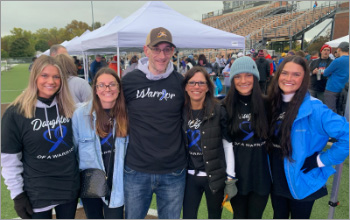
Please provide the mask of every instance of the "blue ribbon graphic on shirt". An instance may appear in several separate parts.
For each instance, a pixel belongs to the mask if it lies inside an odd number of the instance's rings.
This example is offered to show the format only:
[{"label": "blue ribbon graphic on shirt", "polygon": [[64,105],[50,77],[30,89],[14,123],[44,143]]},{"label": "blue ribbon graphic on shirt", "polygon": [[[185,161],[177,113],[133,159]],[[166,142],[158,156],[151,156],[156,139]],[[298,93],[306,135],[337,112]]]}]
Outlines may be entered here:
[{"label": "blue ribbon graphic on shirt", "polygon": [[164,89],[163,88],[162,93],[163,93],[160,99],[159,99],[161,102],[162,98],[163,100],[166,95],[166,90]]},{"label": "blue ribbon graphic on shirt", "polygon": [[198,142],[200,139],[200,130],[194,130],[188,129],[187,131],[188,135],[187,135],[189,140],[189,144],[188,148],[191,148],[192,146],[196,146],[199,151],[202,151],[200,147],[198,146]]},{"label": "blue ribbon graphic on shirt", "polygon": [[280,125],[282,122],[280,119],[278,122],[277,120],[275,127],[274,136],[278,136],[278,132],[280,131]]},{"label": "blue ribbon graphic on shirt", "polygon": [[112,136],[112,132],[111,132],[107,135],[109,136],[107,136],[101,140],[101,145],[105,144],[106,142],[107,144],[107,145],[111,147],[112,149],[112,145],[111,145],[109,141],[108,143],[108,139]]},{"label": "blue ribbon graphic on shirt", "polygon": [[[247,134],[247,136],[242,139],[245,141],[249,139],[254,136],[254,131],[252,131],[251,126],[251,122],[247,121],[242,121],[244,122],[240,123],[239,127],[243,133]],[[247,131],[245,130],[241,127],[245,124],[249,124],[249,128],[248,126],[249,130]]]},{"label": "blue ribbon graphic on shirt", "polygon": [[47,135],[49,131],[45,131],[43,134],[43,137],[48,141],[54,144],[49,151],[49,153],[50,153],[57,149],[58,146],[62,143],[68,147],[70,146],[64,141],[64,137],[65,137],[67,132],[67,128],[66,127],[62,125],[62,137],[60,134],[60,128],[58,127],[55,129],[50,129],[50,131],[53,131],[55,136],[57,140],[58,141],[54,141],[50,139],[49,140],[49,136],[48,138]]}]

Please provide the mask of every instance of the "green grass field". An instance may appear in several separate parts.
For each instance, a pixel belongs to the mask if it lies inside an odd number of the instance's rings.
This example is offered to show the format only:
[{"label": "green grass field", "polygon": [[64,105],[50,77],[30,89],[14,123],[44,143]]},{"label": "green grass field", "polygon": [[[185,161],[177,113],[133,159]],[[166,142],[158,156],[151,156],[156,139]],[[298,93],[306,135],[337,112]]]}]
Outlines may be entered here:
[{"label": "green grass field", "polygon": [[[19,64],[9,71],[1,73],[1,103],[8,103],[14,100],[14,98],[20,94],[27,85],[29,75],[28,68],[29,64]],[[348,157],[344,163],[338,197],[340,204],[336,209],[334,219],[349,219],[349,159]],[[328,203],[330,196],[331,189],[333,181],[333,176],[328,181],[327,186],[329,195],[317,200],[314,205],[311,217],[313,219],[324,219],[328,217],[329,208]],[[13,202],[10,198],[10,194],[5,185],[1,177],[1,219],[7,219],[16,218],[17,216],[13,208]],[[203,197],[198,215],[199,220],[208,218],[207,213],[205,197]],[[268,203],[263,216],[264,219],[272,219],[273,215],[272,207],[270,201]],[[222,219],[232,219],[232,214],[228,209],[224,208],[222,216]],[[156,209],[156,202],[154,196],[151,206],[152,209]]]},{"label": "green grass field", "polygon": [[1,103],[8,103],[12,101],[26,88],[28,84],[29,74],[30,74],[28,70],[29,64],[21,64],[14,66],[10,71],[2,72],[1,73]]}]

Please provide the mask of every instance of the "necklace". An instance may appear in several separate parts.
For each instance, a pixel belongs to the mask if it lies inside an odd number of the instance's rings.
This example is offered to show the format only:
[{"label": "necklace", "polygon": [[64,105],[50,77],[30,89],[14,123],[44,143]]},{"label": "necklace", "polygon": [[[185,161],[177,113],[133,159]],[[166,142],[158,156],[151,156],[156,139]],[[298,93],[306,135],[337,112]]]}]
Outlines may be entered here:
[{"label": "necklace", "polygon": [[249,104],[247,103],[246,103],[239,99],[240,102],[246,106]]},{"label": "necklace", "polygon": [[193,115],[193,111],[194,111],[196,110],[191,110],[191,120],[194,120],[196,117],[198,119],[200,115],[201,117],[201,115],[203,111],[203,109],[201,109],[194,118]]}]

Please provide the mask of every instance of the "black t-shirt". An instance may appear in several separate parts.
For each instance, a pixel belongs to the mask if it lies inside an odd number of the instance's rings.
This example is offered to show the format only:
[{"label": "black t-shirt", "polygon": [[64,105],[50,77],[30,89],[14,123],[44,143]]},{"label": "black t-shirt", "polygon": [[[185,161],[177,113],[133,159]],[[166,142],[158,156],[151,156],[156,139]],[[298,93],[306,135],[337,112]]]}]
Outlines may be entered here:
[{"label": "black t-shirt", "polygon": [[[109,178],[113,176],[114,155],[115,153],[113,129],[111,125],[108,135],[105,137],[100,137],[100,141],[101,147],[102,157],[106,173],[108,176],[108,179],[112,179],[113,178]],[[105,111],[108,115],[110,111],[110,109],[105,109]]]},{"label": "black t-shirt", "polygon": [[137,69],[124,76],[122,80],[123,89],[127,105],[128,111],[130,130],[130,140],[125,159],[125,164],[131,168],[140,172],[151,173],[168,173],[176,170],[185,168],[187,164],[186,153],[182,131],[182,109],[184,101],[184,93],[181,85],[183,78],[180,74],[174,71],[166,78],[158,80],[150,80],[146,78],[146,74]]},{"label": "black t-shirt", "polygon": [[[73,136],[71,119],[63,116],[57,117],[56,106],[47,107],[48,122],[46,120],[44,108],[36,108],[34,118],[26,118],[17,112],[17,107],[12,106],[6,110],[3,116],[1,125],[2,129],[1,136],[1,152],[9,154],[17,154],[22,152],[23,174],[24,188],[34,208],[40,208],[56,204],[62,204],[77,198],[80,185],[79,182],[79,171],[73,144]],[[60,121],[61,127],[59,126]]]},{"label": "black t-shirt", "polygon": [[106,174],[108,177],[107,181],[108,185],[110,188],[111,190],[113,175],[114,160],[115,150],[113,137],[112,130],[106,137],[102,138],[100,136],[101,149],[102,153],[102,157],[106,173]]},{"label": "black t-shirt", "polygon": [[260,195],[265,195],[269,194],[271,186],[271,178],[268,163],[268,157],[266,149],[266,140],[259,138],[252,129],[251,124],[251,95],[249,96],[239,96],[239,100],[237,108],[239,108],[239,125],[240,131],[233,135],[233,142],[235,161],[235,170],[238,181],[237,183],[238,191],[241,195],[246,195],[252,191],[257,193]]},{"label": "black t-shirt", "polygon": [[[271,170],[273,182],[272,189],[272,193],[279,196],[285,197],[289,199],[294,199],[290,192],[284,169],[284,159],[282,155],[282,150],[280,145],[280,141],[281,141],[279,132],[281,127],[282,122],[284,119],[287,108],[289,103],[283,102],[278,119],[275,125],[275,130],[274,134],[271,139],[273,145],[273,149],[270,153],[271,165]],[[327,195],[327,189],[325,186],[320,189],[314,193],[303,199],[297,201],[312,201]]]},{"label": "black t-shirt", "polygon": [[188,152],[190,157],[189,160],[189,164],[188,169],[192,170],[205,171],[205,167],[203,158],[203,154],[201,144],[201,125],[203,118],[203,109],[201,110],[191,110],[189,119],[187,122],[186,131],[187,129],[188,148]]},{"label": "black t-shirt", "polygon": [[312,71],[316,68],[321,69],[325,69],[329,66],[332,61],[330,58],[326,59],[320,59],[322,58],[315,60],[310,63],[311,79],[310,77],[311,82],[310,85],[310,89],[315,90],[313,91],[323,92],[325,91],[326,83],[327,85],[327,80],[328,78],[321,75],[321,80],[317,80],[317,74],[312,74]]},{"label": "black t-shirt", "polygon": [[274,133],[274,134],[271,139],[273,147],[273,148],[270,153],[271,165],[271,170],[273,182],[272,189],[272,194],[273,192],[276,196],[277,195],[289,198],[293,198],[290,192],[285,174],[284,167],[284,159],[282,156],[282,150],[280,144],[280,137],[279,133],[282,122],[285,116],[285,112],[287,108],[289,103],[283,102],[282,107],[279,114],[278,119],[275,124]]}]

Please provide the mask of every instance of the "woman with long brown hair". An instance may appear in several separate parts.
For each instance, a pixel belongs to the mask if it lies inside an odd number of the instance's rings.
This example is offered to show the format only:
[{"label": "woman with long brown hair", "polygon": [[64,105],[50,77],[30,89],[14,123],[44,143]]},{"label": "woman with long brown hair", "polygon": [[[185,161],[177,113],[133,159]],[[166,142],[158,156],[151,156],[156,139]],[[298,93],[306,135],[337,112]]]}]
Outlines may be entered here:
[{"label": "woman with long brown hair", "polygon": [[[310,70],[305,59],[299,56],[290,56],[285,58],[279,67],[271,83],[268,91],[270,112],[271,117],[270,122],[269,135],[271,140],[270,153],[270,160],[272,179],[273,181],[271,195],[272,206],[274,210],[274,218],[281,219],[293,218],[304,219],[310,218],[313,205],[316,199],[323,197],[327,194],[327,189],[325,185],[328,179],[335,171],[332,166],[343,162],[349,156],[349,125],[345,118],[338,115],[331,110],[319,100],[311,96],[308,91]],[[330,137],[334,138],[338,141],[332,145],[328,150],[324,149]]]},{"label": "woman with long brown hair", "polygon": [[124,96],[120,80],[115,71],[109,68],[102,68],[97,73],[93,81],[93,100],[84,104],[75,111],[73,117],[73,128],[75,144],[79,159],[79,169],[83,171],[87,169],[94,168],[99,169],[104,171],[107,179],[107,184],[110,194],[100,198],[81,198],[83,203],[84,209],[86,214],[89,219],[99,219],[103,218],[122,219],[123,217],[124,198],[123,187],[123,177],[124,157],[128,142],[128,121]]}]

